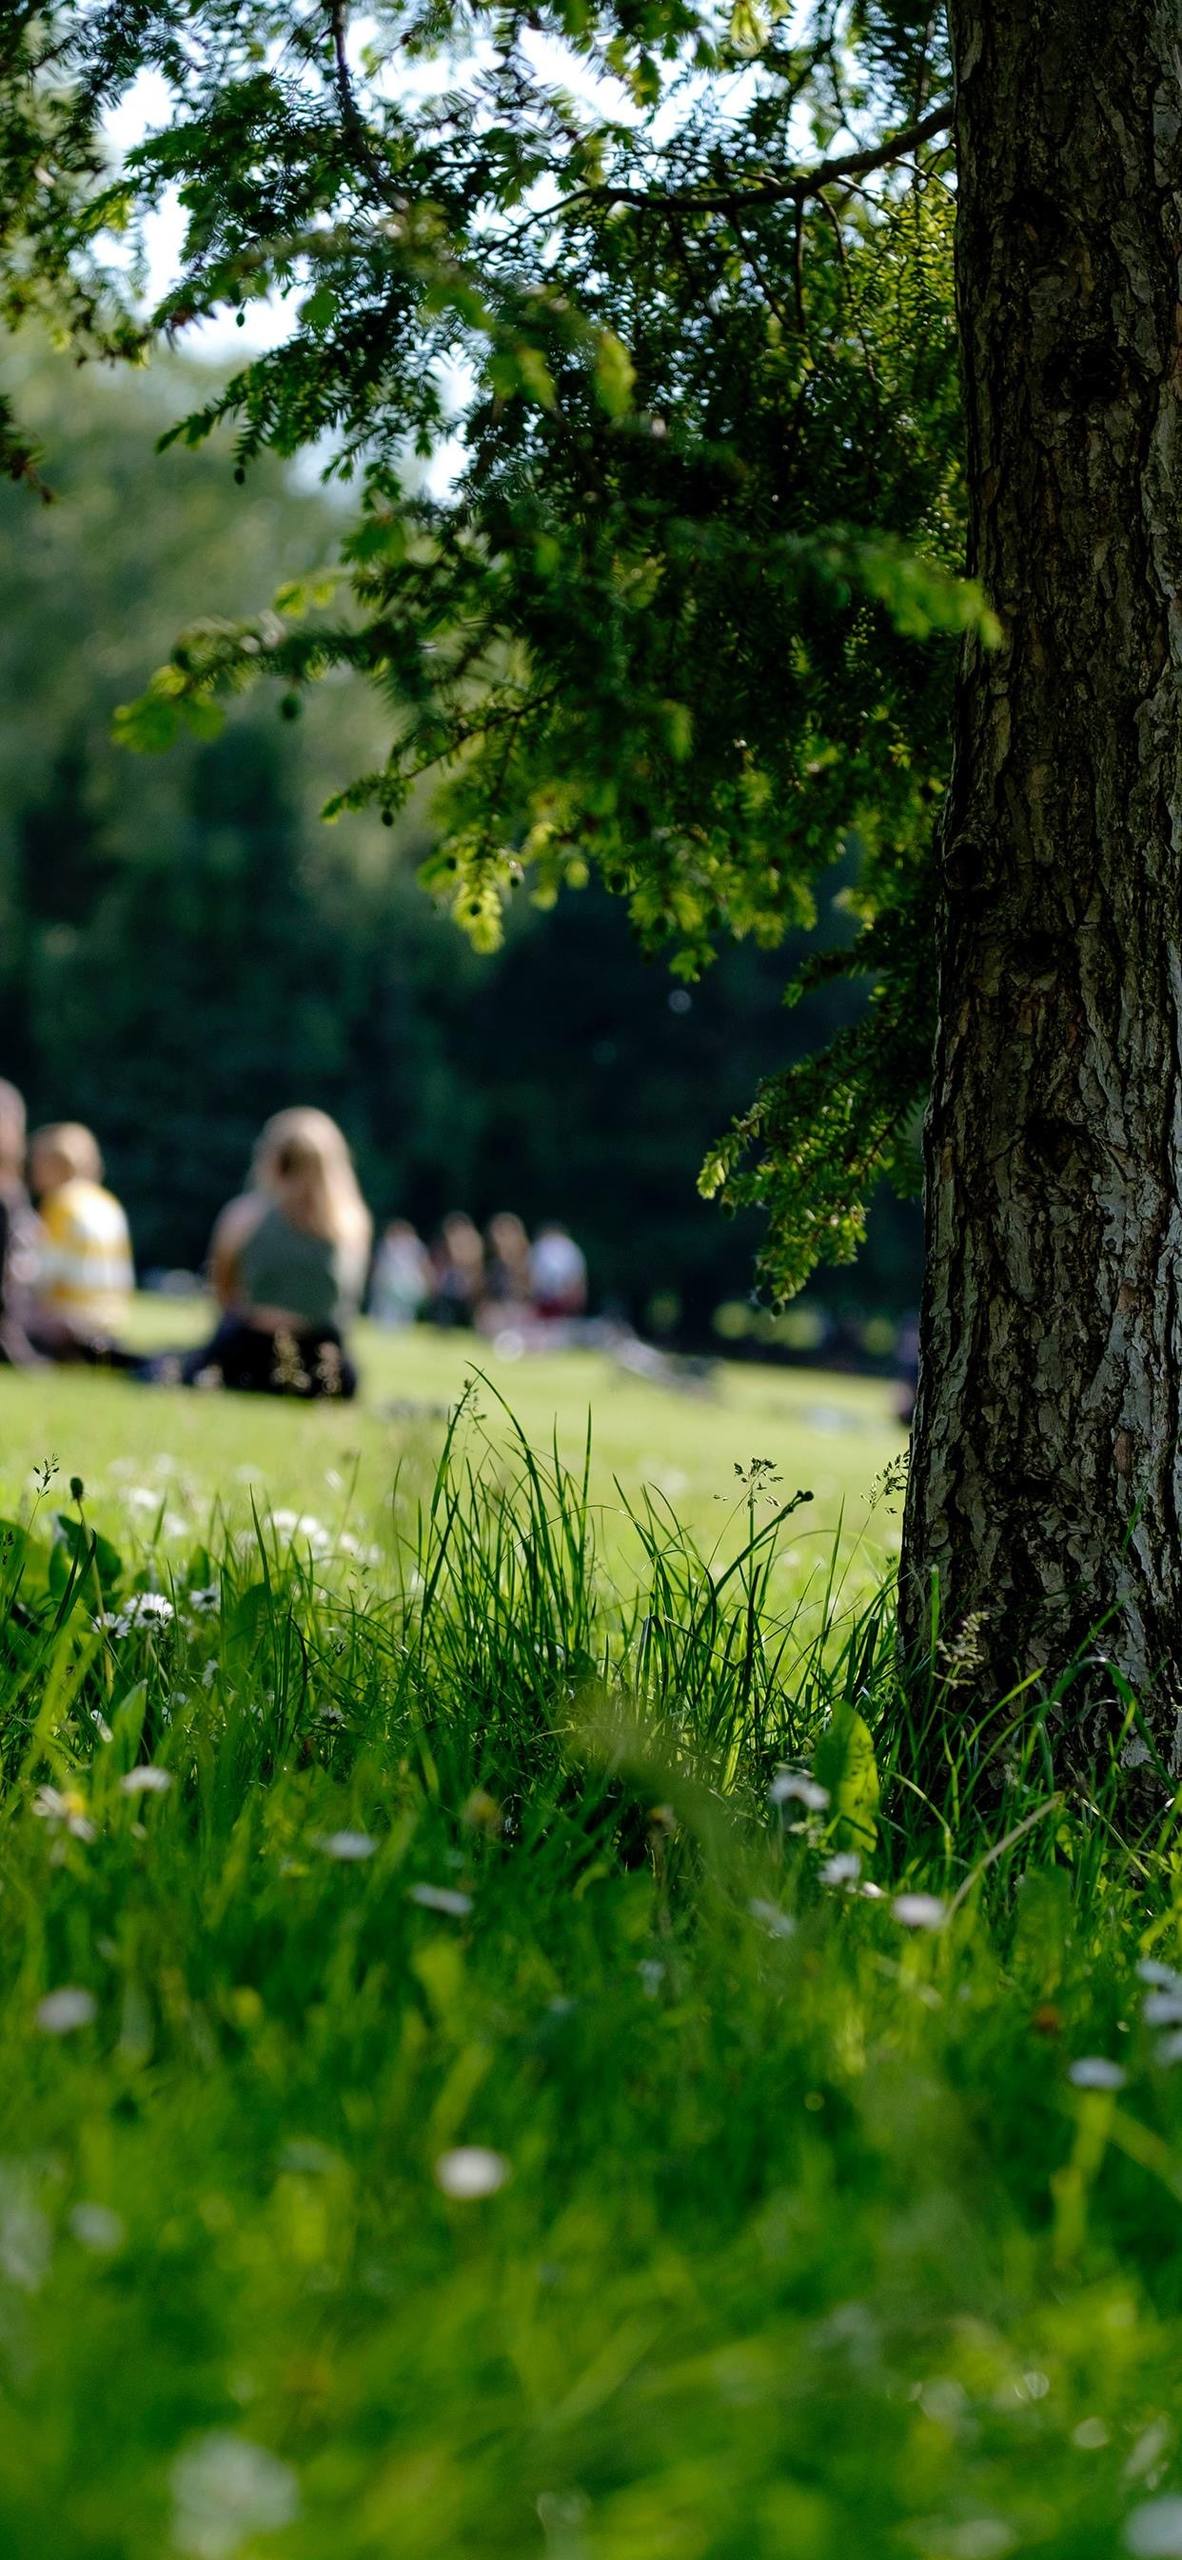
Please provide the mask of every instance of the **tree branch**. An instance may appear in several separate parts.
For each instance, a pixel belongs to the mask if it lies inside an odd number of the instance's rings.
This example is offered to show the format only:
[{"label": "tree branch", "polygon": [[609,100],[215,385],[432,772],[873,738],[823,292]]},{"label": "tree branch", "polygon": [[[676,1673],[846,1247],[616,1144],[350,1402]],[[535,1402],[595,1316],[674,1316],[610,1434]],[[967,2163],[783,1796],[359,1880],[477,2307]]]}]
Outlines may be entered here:
[{"label": "tree branch", "polygon": [[342,124],[367,172],[380,199],[391,209],[401,214],[406,210],[405,199],[391,187],[388,173],[374,147],[368,128],[357,103],[347,58],[348,16],[347,0],[329,0],[328,12],[333,47],[335,82]]},{"label": "tree branch", "polygon": [[792,202],[801,205],[827,188],[853,181],[908,157],[917,148],[949,130],[954,116],[950,101],[878,144],[821,161],[809,169],[778,177],[770,177],[724,187],[660,191],[620,186],[580,189],[552,210],[560,216],[580,202],[591,200],[603,205],[626,204],[644,213],[742,212],[754,205]]}]

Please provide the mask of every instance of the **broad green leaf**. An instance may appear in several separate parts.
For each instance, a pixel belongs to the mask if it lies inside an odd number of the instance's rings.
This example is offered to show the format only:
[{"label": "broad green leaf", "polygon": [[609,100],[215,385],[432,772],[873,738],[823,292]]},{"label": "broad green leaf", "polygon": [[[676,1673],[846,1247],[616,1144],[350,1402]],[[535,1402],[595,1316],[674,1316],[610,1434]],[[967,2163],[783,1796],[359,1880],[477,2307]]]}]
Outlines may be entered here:
[{"label": "broad green leaf", "polygon": [[876,1844],[880,1787],[872,1738],[866,1723],[853,1707],[842,1703],[818,1741],[814,1757],[814,1775],[829,1792],[831,1810],[831,1833],[838,1847],[869,1853]]},{"label": "broad green leaf", "polygon": [[50,1549],[18,1522],[0,1519],[0,1583],[9,1601],[17,1596],[27,1604],[34,1607],[47,1596],[50,1588]]}]

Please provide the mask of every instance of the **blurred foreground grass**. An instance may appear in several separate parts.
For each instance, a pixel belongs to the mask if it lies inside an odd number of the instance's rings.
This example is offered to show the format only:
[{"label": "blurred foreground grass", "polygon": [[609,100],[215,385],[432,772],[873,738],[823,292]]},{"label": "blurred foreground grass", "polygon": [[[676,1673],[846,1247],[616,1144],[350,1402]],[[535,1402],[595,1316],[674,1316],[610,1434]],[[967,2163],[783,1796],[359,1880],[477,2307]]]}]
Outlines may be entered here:
[{"label": "blurred foreground grass", "polygon": [[[783,1499],[816,1475],[831,1539],[841,1492],[864,1487],[892,1446],[878,1391],[741,1371],[701,1405],[577,1364],[519,1365],[510,1381],[528,1430],[466,1412],[447,1451],[432,1414],[304,1413],[161,1395],[93,1379],[0,1380],[10,1523],[0,1542],[0,2550],[10,2560],[703,2560],[1087,2560],[1181,2552],[1182,2024],[1176,1825],[1170,1791],[1135,1843],[1120,1839],[1115,1798],[1058,1794],[1036,1741],[981,1810],[979,1758],[937,1664],[923,1709],[948,1735],[949,1785],[938,1814],[914,1791],[914,1733],[896,1695],[889,1610],[858,1567],[820,1624]],[[454,1396],[470,1345],[382,1345],[382,1394],[420,1406]],[[598,1502],[545,1456],[552,1414],[574,1456],[595,1396]],[[735,1460],[771,1456],[785,1481],[742,1488],[724,1556],[707,1561]],[[818,1393],[861,1419],[856,1433],[807,1422]],[[669,1509],[642,1496],[658,1465],[688,1479]]]}]

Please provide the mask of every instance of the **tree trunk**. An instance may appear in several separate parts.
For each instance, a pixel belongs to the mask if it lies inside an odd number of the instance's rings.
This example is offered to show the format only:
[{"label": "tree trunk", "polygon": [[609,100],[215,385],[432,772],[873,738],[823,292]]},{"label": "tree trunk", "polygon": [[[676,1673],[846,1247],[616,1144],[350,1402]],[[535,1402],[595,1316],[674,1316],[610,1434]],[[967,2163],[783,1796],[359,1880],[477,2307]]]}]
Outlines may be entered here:
[{"label": "tree trunk", "polygon": [[[1182,420],[1179,412],[1182,222],[1182,23],[1178,0],[951,0],[959,160],[958,289],[968,432],[972,558],[1004,628],[997,651],[968,646],[959,687],[955,760],[941,843],[940,1020],[927,1139],[927,1256],[920,1383],[901,1572],[904,1643],[923,1644],[935,1576],[944,1641],[964,1655],[977,1697],[999,1699],[1030,1671],[1057,1672],[1085,1652],[1115,1662],[1142,1693],[1158,1750],[1173,1772],[1182,1766]],[[1068,1767],[1092,1756],[1106,1675],[1100,1664],[1067,1695],[1058,1749]]]}]

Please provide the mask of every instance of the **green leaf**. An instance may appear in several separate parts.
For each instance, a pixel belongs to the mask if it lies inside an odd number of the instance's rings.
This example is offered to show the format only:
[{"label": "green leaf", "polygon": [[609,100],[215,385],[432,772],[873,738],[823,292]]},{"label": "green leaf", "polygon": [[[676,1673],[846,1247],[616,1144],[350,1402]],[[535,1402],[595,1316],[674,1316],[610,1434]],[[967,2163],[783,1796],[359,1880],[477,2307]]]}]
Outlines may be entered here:
[{"label": "green leaf", "polygon": [[553,410],[556,405],[556,392],[552,375],[540,350],[526,342],[519,342],[511,347],[501,347],[489,358],[488,375],[495,396],[503,401],[521,395],[547,410]]},{"label": "green leaf", "polygon": [[868,1853],[876,1844],[880,1786],[871,1733],[861,1716],[848,1704],[839,1705],[818,1742],[814,1757],[814,1775],[830,1796],[830,1830],[836,1846]]},{"label": "green leaf", "polygon": [[147,1706],[147,1686],[142,1680],[125,1693],[111,1716],[113,1759],[116,1765],[131,1767],[140,1747]]},{"label": "green leaf", "polygon": [[594,358],[593,373],[595,392],[601,407],[613,418],[623,416],[632,405],[635,371],[631,355],[621,339],[608,329],[599,334]]},{"label": "green leaf", "polygon": [[239,1594],[223,1622],[222,1658],[226,1667],[240,1673],[248,1671],[255,1662],[264,1639],[266,1630],[276,1611],[276,1594],[267,1582],[260,1580],[247,1585]]},{"label": "green leaf", "polygon": [[180,708],[176,701],[167,699],[150,689],[133,702],[117,706],[112,717],[112,736],[115,743],[138,753],[161,753],[172,747],[179,733],[181,722]]},{"label": "green leaf", "polygon": [[124,1572],[123,1558],[111,1542],[69,1513],[60,1512],[55,1515],[56,1527],[55,1542],[49,1558],[49,1575],[52,1587],[60,1593],[66,1586],[73,1568],[80,1578],[92,1582],[96,1573],[105,1601],[116,1593]]},{"label": "green leaf", "polygon": [[694,727],[692,710],[685,704],[675,700],[666,700],[660,707],[669,754],[678,762],[684,762],[692,752]]},{"label": "green leaf", "polygon": [[[370,512],[346,539],[342,547],[345,557],[361,565],[379,559],[394,565],[400,564],[407,552],[407,533],[403,519],[394,513]],[[285,610],[281,600],[285,590],[281,590],[276,602],[279,610]]]},{"label": "green leaf", "polygon": [[180,715],[186,727],[203,742],[218,737],[224,725],[225,714],[221,706],[207,697],[194,696],[182,700],[179,705]]},{"label": "green leaf", "polygon": [[327,283],[321,283],[300,307],[300,318],[305,327],[316,333],[322,332],[330,327],[337,314],[338,300],[336,293]]},{"label": "green leaf", "polygon": [[50,1551],[43,1542],[34,1538],[22,1524],[8,1519],[0,1519],[0,1576],[7,1602],[17,1596],[28,1605],[34,1606],[48,1595],[50,1584]]}]

